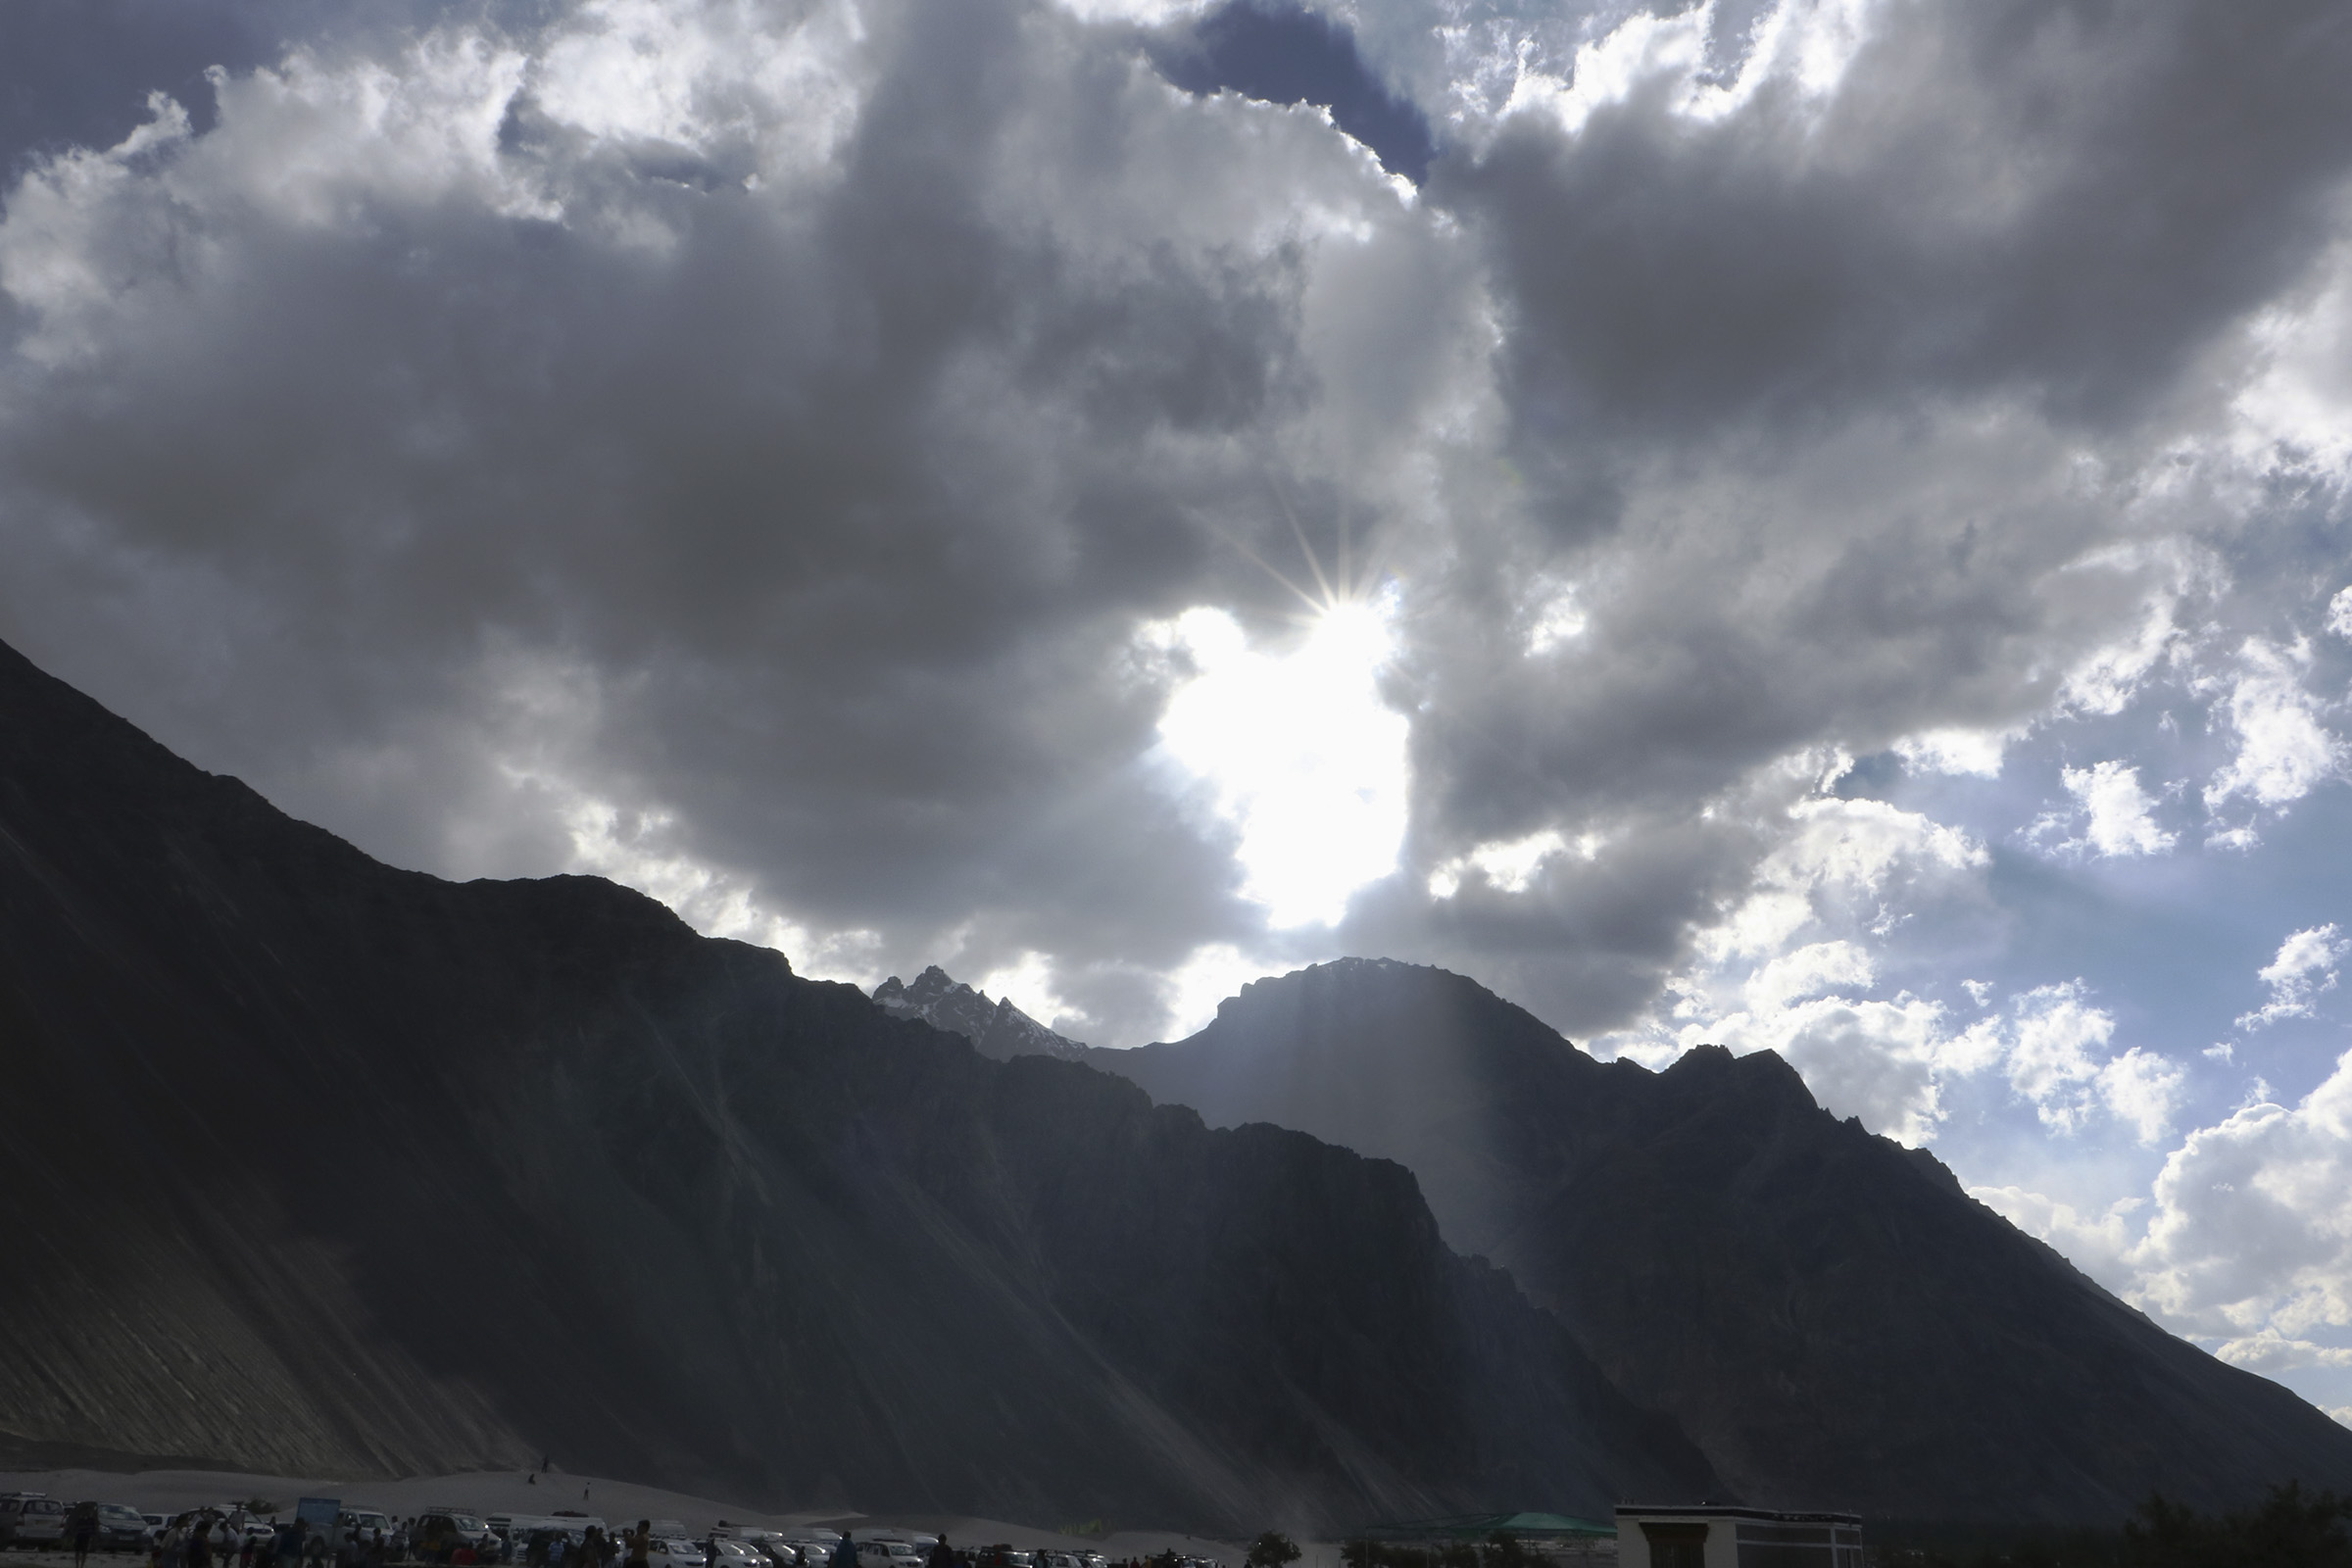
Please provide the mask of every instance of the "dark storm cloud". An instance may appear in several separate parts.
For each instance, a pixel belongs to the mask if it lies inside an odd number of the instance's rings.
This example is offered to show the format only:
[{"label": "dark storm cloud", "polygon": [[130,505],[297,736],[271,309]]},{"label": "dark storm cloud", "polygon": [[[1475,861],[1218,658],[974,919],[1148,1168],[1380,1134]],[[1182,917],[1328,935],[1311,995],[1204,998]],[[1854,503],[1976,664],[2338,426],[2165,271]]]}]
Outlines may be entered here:
[{"label": "dark storm cloud", "polygon": [[[865,75],[853,119],[825,158],[794,166],[789,104],[743,109],[697,143],[582,130],[551,71],[506,79],[502,36],[435,40],[396,61],[404,116],[496,124],[495,147],[352,139],[337,61],[226,83],[221,130],[111,161],[61,167],[17,199],[19,283],[54,234],[136,286],[31,296],[4,437],[18,549],[203,624],[245,695],[168,680],[128,705],[211,762],[257,772],[285,799],[400,859],[460,869],[542,869],[559,830],[506,826],[514,787],[560,810],[570,788],[622,808],[636,850],[734,868],[817,929],[872,927],[902,947],[987,914],[986,946],[1171,962],[1202,935],[1246,930],[1232,876],[1139,756],[1150,746],[1160,687],[1129,656],[1136,621],[1203,601],[1267,606],[1285,592],[1250,560],[1285,536],[1268,463],[1319,391],[1300,342],[1308,266],[1280,208],[1189,189],[1190,168],[1136,139],[1138,124],[1320,170],[1396,213],[1396,200],[1308,119],[1186,108],[1125,46],[1046,11],[982,4],[875,17],[840,67]],[[64,644],[101,690],[117,651],[87,649],[20,600],[16,635]],[[186,624],[124,628],[161,646],[199,632]],[[217,704],[269,713],[236,740]]]},{"label": "dark storm cloud", "polygon": [[[2280,1170],[2344,1168],[2326,1010],[2248,1035],[2283,947],[2345,928],[2343,684],[2352,647],[2350,29],[2341,7],[1737,0],[1657,15],[1621,0],[1354,0],[1303,10],[1115,0],[544,0],[447,6],[18,1],[0,11],[0,155],[17,161],[0,231],[0,634],[185,752],[393,859],[464,876],[603,870],[814,970],[872,979],[937,959],[1107,1044],[1193,1023],[1247,978],[1347,951],[1447,963],[1603,1047],[1661,1062],[1696,1039],[1783,1051],[1838,1112],[1943,1149],[1994,1200],[2143,1299],[2307,1368],[2352,1330],[2352,1278],[2318,1230],[2244,1254],[2239,1200]],[[1359,823],[1347,877],[1370,874],[1404,812],[1399,859],[1338,925],[1272,929],[1251,832]],[[1330,668],[1296,595],[1327,567],[1394,612],[1372,702],[1374,625],[1357,607]],[[1307,785],[1260,819],[1244,799],[1273,756]]]},{"label": "dark storm cloud", "polygon": [[[1197,97],[1158,78],[1149,30],[1037,5],[668,7],[607,0],[567,9],[374,13],[337,28],[220,12],[221,110],[120,151],[44,163],[12,196],[1,258],[16,339],[0,431],[11,554],[7,631],[185,747],[399,859],[455,871],[543,871],[571,858],[784,912],[812,944],[865,931],[876,966],[956,952],[965,970],[1038,951],[1105,1029],[1146,1028],[1152,980],[1206,942],[1307,954],[1239,898],[1233,830],[1150,756],[1175,664],[1147,654],[1138,626],[1205,604],[1278,637],[1306,538],[1348,538],[1401,585],[1392,698],[1413,715],[1414,817],[1403,869],[1330,942],[1450,959],[1587,1025],[1626,1018],[1773,856],[1813,767],[1938,725],[2011,729],[2051,709],[2192,575],[2143,496],[2150,454],[2212,409],[2193,368],[2311,259],[2346,142],[2332,12],[1881,7],[1827,86],[1773,64],[1736,7],[1700,18],[1713,64],[1642,66],[1567,129],[1535,93],[1498,120],[1426,90],[1414,122],[1456,125],[1417,206],[1317,115],[1244,97],[1328,99],[1395,164],[1404,146],[1356,114],[1437,55],[1359,56],[1432,26],[1375,7],[1356,25],[1249,5],[1197,21]],[[1548,831],[1606,849],[1432,901],[1425,879],[1484,844]],[[53,118],[45,147],[121,135],[120,122]],[[1754,67],[1738,104],[1690,108]],[[1566,71],[1574,38],[1525,57]],[[1582,630],[1538,635],[1563,604]]]},{"label": "dark storm cloud", "polygon": [[[1415,707],[1416,864],[1544,829],[1615,831],[1615,847],[1590,867],[1556,857],[1525,894],[1386,899],[1349,935],[1474,964],[1583,1027],[1603,1026],[1689,953],[1690,934],[1732,906],[1774,840],[1772,806],[1750,833],[1691,825],[1701,808],[1726,809],[1782,760],[1872,753],[1928,728],[2019,730],[2045,712],[2106,702],[2137,634],[2193,589],[2178,530],[2227,531],[2233,509],[2194,481],[2163,502],[2166,447],[2213,428],[2248,316],[2303,280],[2333,237],[2352,142],[2352,103],[2338,90],[2352,48],[2341,8],[1898,6],[1872,7],[1861,45],[1826,93],[1788,71],[1742,85],[1743,58],[1636,70],[1614,96],[1589,81],[1568,124],[1538,93],[1439,164],[1431,198],[1476,233],[1494,265],[1510,464],[1486,517],[1525,521],[1459,528],[1423,605],[1398,693]],[[1532,625],[1551,593],[1573,600],[1583,632],[1531,657]],[[1669,866],[1650,835],[1681,839]]]},{"label": "dark storm cloud", "polygon": [[1838,417],[1859,404],[2019,389],[2056,416],[2104,423],[2145,409],[2210,335],[2293,277],[2330,231],[2329,199],[2352,150],[2352,102],[2339,88],[2352,60],[2352,17],[2324,1],[2250,9],[2180,1],[2156,5],[1886,5],[1837,93],[1817,104],[1785,77],[1712,124],[1675,112],[1666,74],[1596,110],[1573,136],[1536,113],[1513,117],[1485,155],[1449,166],[1440,195],[1490,234],[1513,327],[1510,356],[1523,448],[1592,437],[1713,438],[1728,421],[1789,424]]}]

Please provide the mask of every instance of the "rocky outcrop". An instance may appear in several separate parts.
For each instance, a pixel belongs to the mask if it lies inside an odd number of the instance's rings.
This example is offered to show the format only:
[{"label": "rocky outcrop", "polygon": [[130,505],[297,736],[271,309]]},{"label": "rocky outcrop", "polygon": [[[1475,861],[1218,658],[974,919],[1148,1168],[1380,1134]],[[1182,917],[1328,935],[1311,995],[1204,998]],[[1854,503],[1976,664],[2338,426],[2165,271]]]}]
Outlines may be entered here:
[{"label": "rocky outcrop", "polygon": [[1087,1056],[1220,1126],[1272,1122],[1400,1162],[1415,1171],[1451,1244],[1499,1263],[1538,1300],[1556,1310],[1620,1387],[1673,1413],[1748,1502],[1847,1507],[1918,1519],[2111,1521],[2157,1490],[2204,1507],[2241,1504],[2287,1478],[2342,1488],[2352,1483],[2352,1433],[2290,1393],[2170,1335],[1968,1196],[1940,1163],[1829,1115],[1781,1057],[1699,1048],[1663,1072],[1592,1059],[1536,1019],[1460,976],[1410,964],[1349,959],[1251,984],[1190,1041]]},{"label": "rocky outcrop", "polygon": [[1672,1424],[1630,1405],[1562,1328],[1494,1270],[1450,1254],[1407,1171],[1273,1127],[1220,1131],[1085,1065],[1034,1056],[1000,1063],[933,1028],[885,1016],[854,988],[801,980],[774,952],[698,936],[654,902],[591,877],[458,885],[383,866],[227,779],[204,774],[0,648],[0,1074],[11,1123],[0,1143],[0,1446],[202,1456],[273,1473],[423,1473],[534,1459],[751,1501],[1238,1529],[1493,1506],[1596,1510],[1629,1491],[1676,1494],[1719,1485]]},{"label": "rocky outcrop", "polygon": [[893,1017],[918,1020],[968,1039],[982,1054],[1002,1061],[1024,1054],[1042,1054],[1080,1060],[1087,1048],[1047,1028],[1004,998],[994,1002],[970,985],[955,981],[935,964],[925,968],[910,986],[893,974],[872,993],[874,1003]]}]

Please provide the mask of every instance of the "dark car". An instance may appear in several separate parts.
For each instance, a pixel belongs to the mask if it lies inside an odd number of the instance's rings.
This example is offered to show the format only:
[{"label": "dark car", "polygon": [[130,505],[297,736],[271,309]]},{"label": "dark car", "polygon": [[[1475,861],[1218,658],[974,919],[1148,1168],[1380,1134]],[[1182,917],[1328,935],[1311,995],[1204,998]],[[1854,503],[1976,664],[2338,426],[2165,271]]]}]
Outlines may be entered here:
[{"label": "dark car", "polygon": [[[139,1550],[152,1544],[154,1532],[144,1515],[128,1505],[112,1502],[95,1502],[88,1505],[95,1509],[97,1529],[93,1544],[102,1550]],[[77,1511],[84,1505],[75,1504]]]}]

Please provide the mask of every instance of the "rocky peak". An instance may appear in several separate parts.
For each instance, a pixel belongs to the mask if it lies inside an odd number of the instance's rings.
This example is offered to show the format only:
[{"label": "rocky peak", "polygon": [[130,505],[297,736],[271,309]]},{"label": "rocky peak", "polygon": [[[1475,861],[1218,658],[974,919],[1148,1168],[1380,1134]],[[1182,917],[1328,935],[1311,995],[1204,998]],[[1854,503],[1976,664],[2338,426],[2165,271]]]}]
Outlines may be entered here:
[{"label": "rocky peak", "polygon": [[1054,1032],[1014,1005],[1008,998],[994,1001],[968,984],[956,981],[936,964],[927,966],[910,986],[894,974],[872,992],[874,1004],[892,1016],[920,1021],[946,1032],[961,1035],[985,1055],[1001,1059],[1036,1054],[1073,1059],[1085,1054],[1087,1048]]}]

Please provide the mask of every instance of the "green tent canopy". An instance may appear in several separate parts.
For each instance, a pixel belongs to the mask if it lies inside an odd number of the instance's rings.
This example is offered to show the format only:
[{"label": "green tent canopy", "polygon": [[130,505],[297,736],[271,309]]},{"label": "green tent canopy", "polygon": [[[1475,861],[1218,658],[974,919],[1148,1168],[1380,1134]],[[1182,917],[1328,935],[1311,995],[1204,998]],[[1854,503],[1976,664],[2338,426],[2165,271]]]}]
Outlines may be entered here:
[{"label": "green tent canopy", "polygon": [[1577,1538],[1615,1537],[1615,1526],[1543,1511],[1461,1515],[1411,1521],[1389,1521],[1369,1525],[1356,1533],[1360,1538],[1375,1540],[1436,1540],[1485,1541],[1498,1535],[1514,1538]]}]

